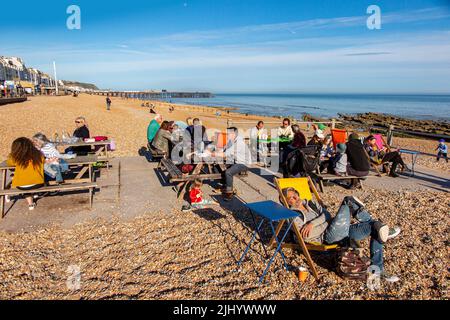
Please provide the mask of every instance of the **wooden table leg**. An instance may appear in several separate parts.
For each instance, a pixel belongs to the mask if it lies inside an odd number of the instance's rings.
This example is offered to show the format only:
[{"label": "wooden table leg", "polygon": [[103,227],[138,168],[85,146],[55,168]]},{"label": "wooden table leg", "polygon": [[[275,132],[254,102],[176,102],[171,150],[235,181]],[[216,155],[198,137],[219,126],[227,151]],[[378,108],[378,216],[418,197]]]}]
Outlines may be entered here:
[{"label": "wooden table leg", "polygon": [[88,168],[89,172],[89,178],[90,182],[93,182],[93,168],[92,164],[89,164],[89,170]]},{"label": "wooden table leg", "polygon": [[82,178],[82,177],[89,168],[90,166],[91,168],[92,164],[89,164],[89,167],[83,166],[83,167],[79,173],[77,175],[74,180],[77,180]]},{"label": "wooden table leg", "polygon": [[[3,196],[0,196],[0,210],[1,218],[5,217],[4,216],[5,196],[1,195]],[[6,184],[6,178],[7,170],[2,170],[2,179],[1,186],[0,186],[2,191],[5,190]]]}]

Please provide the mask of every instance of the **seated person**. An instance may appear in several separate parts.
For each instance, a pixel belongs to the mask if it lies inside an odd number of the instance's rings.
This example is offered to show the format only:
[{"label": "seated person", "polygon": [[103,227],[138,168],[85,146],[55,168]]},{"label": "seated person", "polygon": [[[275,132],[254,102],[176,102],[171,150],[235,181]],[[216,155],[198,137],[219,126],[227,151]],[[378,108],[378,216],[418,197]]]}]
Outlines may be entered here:
[{"label": "seated person", "polygon": [[68,164],[65,160],[73,157],[69,155],[62,155],[49,140],[43,133],[38,133],[33,136],[32,140],[36,148],[44,155],[45,159],[44,170],[45,174],[53,179],[55,179],[57,183],[63,183],[64,181],[62,174],[69,170]]},{"label": "seated person", "polygon": [[325,168],[327,168],[329,164],[329,160],[334,154],[334,150],[332,142],[332,137],[329,135],[323,139],[322,144],[320,151],[320,169],[321,173]]},{"label": "seated person", "polygon": [[191,145],[192,145],[193,151],[199,152],[203,152],[205,144],[209,144],[208,138],[206,134],[206,129],[198,118],[194,118],[193,120],[193,124],[188,126],[186,129],[187,135],[190,139]]},{"label": "seated person", "polygon": [[383,149],[379,149],[376,142],[376,139],[372,134],[365,139],[365,143],[364,145],[366,150],[369,155],[371,162],[377,165],[384,163],[392,163],[389,175],[392,177],[398,177],[395,171],[400,164],[402,168],[402,171],[406,169],[409,170],[403,160],[399,152],[395,151],[387,152],[387,148],[383,147]]},{"label": "seated person", "polygon": [[280,141],[278,145],[279,145],[280,154],[291,142],[294,137],[294,132],[293,132],[290,119],[286,118],[284,120],[283,118],[282,126],[278,127],[277,134],[279,139],[288,140],[286,141]]},{"label": "seated person", "polygon": [[306,144],[309,146],[317,146],[322,147],[322,141],[325,137],[324,138],[323,134],[314,134],[314,135],[311,140]]},{"label": "seated person", "polygon": [[[83,117],[77,117],[75,121],[76,127],[76,128],[72,136],[78,138],[82,141],[83,141],[90,138],[90,133],[87,124],[86,119]],[[65,150],[65,153],[74,153],[78,155],[87,155],[90,151],[91,153],[92,149],[91,146],[82,146],[80,147],[71,147]]]},{"label": "seated person", "polygon": [[[400,228],[396,227],[391,229],[386,225],[378,221],[372,219],[370,214],[364,209],[364,205],[360,200],[355,197],[345,197],[335,217],[333,219],[329,212],[318,204],[312,201],[302,201],[298,192],[293,188],[286,188],[282,190],[290,209],[299,212],[300,216],[294,219],[294,223],[300,231],[303,238],[306,242],[310,242],[332,244],[347,240],[359,241],[370,237],[370,252],[371,264],[377,266],[380,270],[382,279],[391,282],[395,282],[399,280],[398,276],[389,275],[384,271],[383,254],[383,245],[386,241],[395,237],[400,233]],[[352,217],[356,219],[358,223],[351,224]]]},{"label": "seated person", "polygon": [[148,145],[151,146],[152,142],[156,135],[158,131],[163,120],[162,116],[159,114],[157,114],[150,122],[147,128],[147,137]]},{"label": "seated person", "polygon": [[336,147],[336,151],[335,155],[330,158],[329,163],[328,169],[328,173],[332,173],[338,176],[346,176],[347,174],[347,162],[346,145],[342,143],[338,143]]},{"label": "seated person", "polygon": [[294,136],[294,132],[292,130],[291,123],[290,119],[286,118],[284,119],[283,120],[282,125],[278,128],[277,133],[279,138],[282,139],[288,139],[292,140]]},{"label": "seated person", "polygon": [[212,152],[207,150],[212,156],[218,158],[226,163],[227,168],[222,174],[222,183],[225,187],[221,190],[224,197],[224,200],[228,201],[232,199],[234,194],[234,190],[233,177],[238,174],[248,170],[248,165],[251,165],[251,154],[243,138],[236,127],[231,127],[227,129],[227,143],[223,151],[214,151]]},{"label": "seated person", "polygon": [[162,121],[161,126],[152,142],[151,146],[156,150],[166,155],[166,157],[170,158],[170,145],[172,137],[172,133],[170,131],[170,123],[167,121]]},{"label": "seated person", "polygon": [[314,134],[320,136],[325,136],[325,134],[324,132],[327,128],[327,126],[321,123],[317,124],[312,124],[312,127],[314,131]]},{"label": "seated person", "polygon": [[299,126],[295,124],[291,126],[294,136],[292,143],[288,145],[284,148],[282,153],[280,155],[280,162],[282,165],[287,158],[289,154],[290,153],[299,148],[302,148],[306,146],[306,139],[304,135],[301,131]]},{"label": "seated person", "polygon": [[201,189],[203,185],[202,181],[198,179],[196,179],[193,184],[190,190],[189,197],[190,197],[191,207],[197,209],[203,209],[211,205],[217,205],[218,203],[212,200],[210,200],[204,199],[203,195],[203,191]]},{"label": "seated person", "polygon": [[[40,151],[35,148],[31,140],[24,137],[16,139],[12,144],[11,151],[6,161],[8,166],[14,166],[15,168],[14,176],[12,180],[12,187],[22,190],[33,190],[44,186],[44,158]],[[33,195],[27,195],[26,200],[30,210],[34,210],[36,206]],[[8,197],[6,201],[9,201]]]},{"label": "seated person", "polygon": [[[346,145],[347,163],[347,171],[348,175],[360,177],[364,177],[369,174],[370,164],[365,150],[363,145],[360,140],[358,134],[354,133],[349,135],[349,139]],[[352,182],[350,188],[353,189],[357,188],[359,185],[359,179],[352,179]]]}]

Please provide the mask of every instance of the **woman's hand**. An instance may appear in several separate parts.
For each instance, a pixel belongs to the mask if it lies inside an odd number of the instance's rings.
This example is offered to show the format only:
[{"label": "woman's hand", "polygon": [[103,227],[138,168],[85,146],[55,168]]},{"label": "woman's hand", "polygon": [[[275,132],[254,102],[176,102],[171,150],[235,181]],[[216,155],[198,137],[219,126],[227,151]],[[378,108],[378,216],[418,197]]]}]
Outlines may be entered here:
[{"label": "woman's hand", "polygon": [[306,223],[308,224],[305,224],[302,228],[300,232],[303,238],[308,238],[314,227],[311,223]]}]

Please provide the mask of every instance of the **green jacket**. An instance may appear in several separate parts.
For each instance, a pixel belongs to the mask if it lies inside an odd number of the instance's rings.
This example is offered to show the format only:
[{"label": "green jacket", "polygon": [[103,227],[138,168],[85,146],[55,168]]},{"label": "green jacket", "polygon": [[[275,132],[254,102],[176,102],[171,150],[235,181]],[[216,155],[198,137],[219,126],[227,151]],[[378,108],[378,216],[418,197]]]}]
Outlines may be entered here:
[{"label": "green jacket", "polygon": [[148,126],[147,131],[147,138],[148,142],[152,142],[158,131],[160,127],[160,125],[156,120],[152,120]]}]

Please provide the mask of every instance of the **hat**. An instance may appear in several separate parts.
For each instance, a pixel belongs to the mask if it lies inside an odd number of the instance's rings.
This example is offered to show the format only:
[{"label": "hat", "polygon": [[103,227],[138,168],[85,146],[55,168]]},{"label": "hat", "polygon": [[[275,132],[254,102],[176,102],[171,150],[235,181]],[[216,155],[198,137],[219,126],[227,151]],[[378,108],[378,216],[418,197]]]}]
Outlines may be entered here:
[{"label": "hat", "polygon": [[323,133],[321,132],[316,132],[316,136],[320,139],[324,139],[325,137]]},{"label": "hat", "polygon": [[440,143],[444,143],[445,141],[445,139],[440,139],[439,141]]},{"label": "hat", "polygon": [[338,152],[342,154],[346,152],[346,144],[342,143],[338,143],[336,147]]},{"label": "hat", "polygon": [[359,135],[356,133],[352,133],[351,135],[350,133],[349,140],[359,140]]}]

